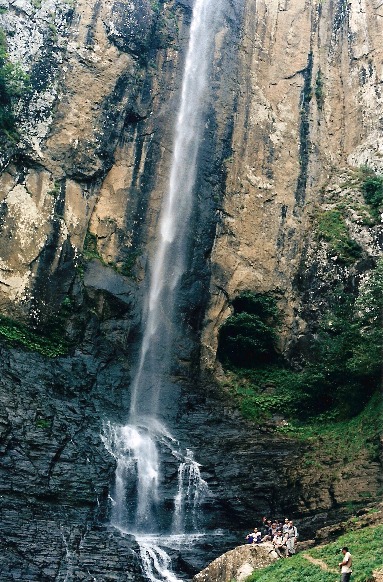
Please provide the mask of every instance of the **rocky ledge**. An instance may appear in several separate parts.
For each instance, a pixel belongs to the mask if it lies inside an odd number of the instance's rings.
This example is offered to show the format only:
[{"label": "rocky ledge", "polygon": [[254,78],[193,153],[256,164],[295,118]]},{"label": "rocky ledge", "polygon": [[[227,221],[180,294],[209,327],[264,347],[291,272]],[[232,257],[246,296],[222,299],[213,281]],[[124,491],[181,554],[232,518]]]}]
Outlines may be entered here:
[{"label": "rocky ledge", "polygon": [[209,566],[199,573],[193,578],[193,582],[230,582],[234,579],[238,582],[242,582],[256,569],[265,567],[279,559],[271,543],[266,542],[261,545],[255,545],[251,544],[239,546],[217,558]]}]

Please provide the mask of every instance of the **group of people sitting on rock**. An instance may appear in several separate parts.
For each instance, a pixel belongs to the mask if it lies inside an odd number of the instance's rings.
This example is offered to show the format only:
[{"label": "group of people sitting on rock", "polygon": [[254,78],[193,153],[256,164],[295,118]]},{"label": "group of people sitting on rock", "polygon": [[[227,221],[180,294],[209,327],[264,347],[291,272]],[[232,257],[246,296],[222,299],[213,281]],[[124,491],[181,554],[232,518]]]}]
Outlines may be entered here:
[{"label": "group of people sitting on rock", "polygon": [[260,531],[256,528],[245,537],[248,544],[259,544],[263,542],[271,542],[275,551],[279,557],[289,557],[295,554],[295,544],[298,537],[297,529],[292,520],[285,518],[284,522],[277,520],[273,521],[264,517],[262,520],[262,525]]}]

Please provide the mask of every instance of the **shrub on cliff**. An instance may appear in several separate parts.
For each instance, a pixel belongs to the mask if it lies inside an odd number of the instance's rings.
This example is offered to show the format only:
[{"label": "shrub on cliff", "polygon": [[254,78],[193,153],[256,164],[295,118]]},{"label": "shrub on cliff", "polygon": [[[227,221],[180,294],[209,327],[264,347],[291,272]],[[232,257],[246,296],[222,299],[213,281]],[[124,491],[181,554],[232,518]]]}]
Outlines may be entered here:
[{"label": "shrub on cliff", "polygon": [[232,305],[234,312],[221,327],[219,333],[219,340],[218,357],[224,363],[232,364],[245,367],[253,367],[273,361],[277,358],[276,346],[278,337],[277,333],[280,317],[275,298],[271,293],[261,294],[248,291],[241,294],[233,300]]},{"label": "shrub on cliff", "polygon": [[365,201],[370,207],[373,215],[375,219],[380,219],[380,214],[383,210],[383,176],[377,174],[371,170],[365,168],[365,177],[363,181],[361,186]]},{"label": "shrub on cliff", "polygon": [[346,265],[354,263],[362,254],[362,250],[359,244],[354,240],[350,238],[348,228],[340,211],[335,209],[322,212],[318,217],[317,222],[317,229],[318,237],[326,241],[331,252],[337,256],[338,262]]},{"label": "shrub on cliff", "polygon": [[15,120],[14,111],[14,106],[17,100],[23,95],[27,88],[28,82],[28,78],[21,68],[18,64],[11,63],[8,57],[7,50],[6,37],[4,31],[0,29],[0,133],[9,137],[14,137]]},{"label": "shrub on cliff", "polygon": [[232,371],[228,373],[226,386],[234,393],[244,417],[259,421],[275,413],[306,421],[324,414],[340,420],[350,418],[358,414],[380,386],[383,343],[383,259],[379,259],[375,269],[361,282],[358,297],[337,288],[328,299],[327,312],[321,319],[307,359],[301,369],[291,369],[276,356],[275,344],[279,317],[275,303],[269,303],[273,310],[261,309],[263,302],[258,302],[252,318],[249,305],[241,297],[236,305],[234,314],[221,329],[219,339],[220,357],[222,362],[232,364]]}]

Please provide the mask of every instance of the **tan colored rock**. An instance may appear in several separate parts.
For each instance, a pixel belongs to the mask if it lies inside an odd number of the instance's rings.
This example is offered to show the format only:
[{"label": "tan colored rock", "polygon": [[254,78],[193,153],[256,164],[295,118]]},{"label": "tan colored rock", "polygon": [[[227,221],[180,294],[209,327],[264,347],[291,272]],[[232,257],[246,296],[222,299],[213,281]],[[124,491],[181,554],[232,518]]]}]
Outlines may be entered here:
[{"label": "tan colored rock", "polygon": [[18,304],[26,299],[31,277],[33,276],[33,265],[44,247],[51,229],[51,222],[54,200],[48,193],[53,187],[53,183],[48,172],[31,170],[27,173],[24,184],[18,184],[13,173],[5,172],[1,177],[0,182],[3,198],[2,204],[7,208],[7,219],[1,230],[0,239],[0,305],[4,301]]},{"label": "tan colored rock", "polygon": [[243,582],[256,569],[265,567],[279,559],[273,548],[271,543],[267,542],[260,545],[251,544],[239,546],[221,556],[212,562],[209,566],[199,573],[193,578],[193,582],[230,582],[234,579],[238,582]]},{"label": "tan colored rock", "polygon": [[[285,309],[287,327],[292,323],[298,299],[295,295],[292,283],[300,263],[304,242],[311,229],[310,213],[313,205],[321,203],[321,190],[336,168],[352,165],[368,164],[378,170],[383,170],[382,143],[376,124],[383,114],[383,102],[379,87],[382,81],[381,7],[374,0],[353,0],[343,7],[338,3],[323,5],[320,1],[308,2],[304,0],[274,2],[246,0],[238,79],[241,83],[232,141],[233,155],[229,161],[225,201],[212,256],[211,299],[205,322],[203,340],[203,364],[214,369],[217,343],[217,330],[229,314],[228,301],[245,289],[261,291],[280,289],[285,296],[280,305]],[[318,87],[318,74],[322,84]]]}]

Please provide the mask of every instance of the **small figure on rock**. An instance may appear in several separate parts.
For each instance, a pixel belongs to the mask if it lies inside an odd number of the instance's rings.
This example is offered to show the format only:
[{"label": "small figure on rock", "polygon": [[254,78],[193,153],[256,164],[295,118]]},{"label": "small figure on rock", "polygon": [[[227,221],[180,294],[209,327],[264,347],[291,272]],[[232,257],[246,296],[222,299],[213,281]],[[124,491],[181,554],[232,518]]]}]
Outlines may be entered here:
[{"label": "small figure on rock", "polygon": [[269,522],[268,521],[269,528],[268,526],[267,532],[262,539],[262,541],[273,541],[273,539],[277,532],[278,527],[276,522],[274,520],[269,526]]},{"label": "small figure on rock", "polygon": [[287,546],[286,544],[287,540],[286,536],[283,535],[282,530],[278,530],[276,535],[273,540],[273,543],[274,549],[277,554],[280,558],[288,556],[287,555]]},{"label": "small figure on rock", "polygon": [[246,540],[248,544],[252,544],[260,543],[261,541],[261,532],[256,529],[258,528],[254,528],[253,532],[251,532],[246,536]]},{"label": "small figure on rock", "polygon": [[286,532],[287,542],[286,541],[287,548],[287,552],[286,557],[289,557],[295,554],[295,546],[296,540],[298,536],[297,528],[294,526],[293,521],[290,520],[288,523],[288,528],[286,528]]},{"label": "small figure on rock", "polygon": [[340,577],[341,582],[349,582],[351,577],[352,569],[352,556],[350,552],[349,551],[348,547],[343,547],[341,550],[344,556],[342,562],[339,562],[339,567],[341,571],[341,579]]}]

